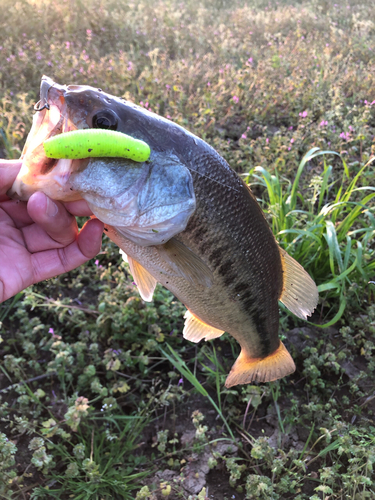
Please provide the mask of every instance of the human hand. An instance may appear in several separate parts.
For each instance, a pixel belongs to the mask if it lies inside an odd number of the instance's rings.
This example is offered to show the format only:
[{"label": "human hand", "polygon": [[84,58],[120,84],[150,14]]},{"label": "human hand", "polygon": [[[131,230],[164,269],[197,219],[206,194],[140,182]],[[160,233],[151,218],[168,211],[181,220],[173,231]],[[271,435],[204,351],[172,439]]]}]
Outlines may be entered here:
[{"label": "human hand", "polygon": [[0,303],[27,287],[35,283],[69,271],[79,266],[98,253],[101,245],[101,237],[103,230],[103,223],[96,219],[89,220],[79,232],[76,220],[74,215],[87,216],[92,215],[84,201],[72,202],[65,204],[53,201],[41,192],[34,193],[27,202],[11,200],[5,194],[12,185],[21,166],[21,160],[0,160]]}]

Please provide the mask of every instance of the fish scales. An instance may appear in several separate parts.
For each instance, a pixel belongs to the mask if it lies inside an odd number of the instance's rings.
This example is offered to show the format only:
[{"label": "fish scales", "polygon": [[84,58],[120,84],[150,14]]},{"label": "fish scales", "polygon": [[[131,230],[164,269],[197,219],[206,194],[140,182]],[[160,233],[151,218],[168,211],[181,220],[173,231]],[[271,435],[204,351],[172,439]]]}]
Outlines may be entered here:
[{"label": "fish scales", "polygon": [[[216,281],[220,284],[215,291],[223,299],[225,297],[231,310],[235,310],[235,316],[242,316],[239,327],[241,332],[236,332],[233,336],[241,335],[244,343],[250,331],[254,336],[252,345],[256,357],[266,356],[277,348],[279,315],[277,301],[281,294],[282,284],[281,259],[273,236],[256,201],[245,184],[227,168],[220,168],[224,161],[219,155],[212,154],[203,159],[198,150],[191,160],[197,172],[194,187],[197,199],[197,208],[185,231],[179,235],[179,239],[200,256],[205,263],[212,268]],[[205,252],[201,253],[194,234],[195,228],[201,228],[204,224],[207,228],[203,241]],[[211,325],[218,312],[200,308],[196,314]],[[221,172],[215,181],[206,182],[212,172]],[[228,325],[225,330],[231,333],[231,329]],[[214,291],[209,290],[211,298]]]},{"label": "fish scales", "polygon": [[[52,198],[64,201],[85,198],[96,216],[105,222],[108,236],[127,254],[131,270],[143,298],[150,301],[156,282],[160,282],[185,304],[188,310],[183,335],[194,342],[216,338],[226,331],[241,344],[241,352],[226,381],[227,387],[241,383],[275,380],[294,371],[294,362],[278,337],[279,319],[278,300],[282,301],[292,312],[304,319],[312,313],[319,299],[315,283],[297,262],[280,249],[252,192],[216,151],[202,140],[170,121],[124,100],[88,86],[62,86],[43,76],[41,87],[41,100],[23,154],[23,167],[9,195],[26,200],[35,190],[42,190]],[[142,166],[130,160],[105,158],[80,160],[59,160],[54,163],[43,157],[42,144],[49,137],[72,130],[96,127],[98,123],[147,143],[151,149],[150,160]]]}]

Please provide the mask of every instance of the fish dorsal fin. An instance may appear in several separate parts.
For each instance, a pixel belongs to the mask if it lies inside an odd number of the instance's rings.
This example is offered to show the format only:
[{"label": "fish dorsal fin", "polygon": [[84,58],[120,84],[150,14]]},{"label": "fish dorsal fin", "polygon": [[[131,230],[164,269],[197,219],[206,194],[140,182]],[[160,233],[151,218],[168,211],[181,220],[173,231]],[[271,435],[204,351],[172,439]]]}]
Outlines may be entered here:
[{"label": "fish dorsal fin", "polygon": [[152,302],[153,295],[157,282],[157,280],[143,267],[135,260],[129,256],[127,256],[128,261],[130,269],[130,271],[137,286],[141,297],[144,301],[148,302]]},{"label": "fish dorsal fin", "polygon": [[293,313],[300,318],[306,320],[312,313],[316,307],[318,302],[318,290],[313,280],[300,264],[295,260],[284,250],[279,247],[283,270],[283,289],[279,300]]},{"label": "fish dorsal fin", "polygon": [[182,277],[195,286],[202,285],[209,288],[212,286],[214,279],[212,272],[204,262],[186,246],[174,238],[173,238],[165,244],[157,247],[160,257],[164,260],[176,275]]},{"label": "fish dorsal fin", "polygon": [[264,358],[250,358],[243,349],[232,368],[226,380],[225,385],[228,388],[240,384],[244,384],[252,382],[260,382],[260,383],[273,381],[289,375],[295,371],[295,366],[294,361],[282,342],[281,341],[279,347],[272,353]]},{"label": "fish dorsal fin", "polygon": [[205,323],[200,319],[187,310],[184,317],[185,321],[183,332],[183,337],[188,340],[192,342],[198,343],[201,339],[209,340],[220,337],[224,332],[224,331],[215,328]]}]

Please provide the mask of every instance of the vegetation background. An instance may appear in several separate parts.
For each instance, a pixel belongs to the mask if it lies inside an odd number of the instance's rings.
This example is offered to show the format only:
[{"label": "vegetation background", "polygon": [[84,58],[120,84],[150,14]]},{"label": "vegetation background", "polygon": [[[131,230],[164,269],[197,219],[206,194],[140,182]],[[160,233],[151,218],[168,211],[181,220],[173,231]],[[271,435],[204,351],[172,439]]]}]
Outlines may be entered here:
[{"label": "vegetation background", "polygon": [[297,370],[291,377],[273,383],[224,388],[225,377],[240,349],[229,335],[197,347],[181,338],[184,308],[167,290],[157,287],[153,303],[143,303],[117,248],[105,239],[101,254],[83,268],[32,287],[0,306],[0,498],[9,499],[237,499],[374,499],[375,425],[374,349],[375,323],[375,264],[374,171],[370,160],[375,151],[375,13],[372,0],[355,1],[239,0],[2,0],[0,22],[0,157],[18,158],[28,132],[43,73],[62,83],[90,84],[124,97],[178,123],[208,141],[253,188],[281,245],[308,270],[320,287],[320,305],[310,323],[304,323],[281,310],[281,333],[296,362]]}]

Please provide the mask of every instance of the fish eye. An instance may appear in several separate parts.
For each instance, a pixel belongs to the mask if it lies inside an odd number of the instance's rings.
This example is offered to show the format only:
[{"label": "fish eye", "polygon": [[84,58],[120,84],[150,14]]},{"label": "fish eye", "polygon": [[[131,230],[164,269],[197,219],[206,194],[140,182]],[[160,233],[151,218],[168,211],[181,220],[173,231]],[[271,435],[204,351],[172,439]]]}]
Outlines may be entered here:
[{"label": "fish eye", "polygon": [[94,115],[92,119],[92,127],[95,128],[105,129],[112,130],[117,130],[118,122],[118,116],[113,111],[109,110],[103,110]]}]

